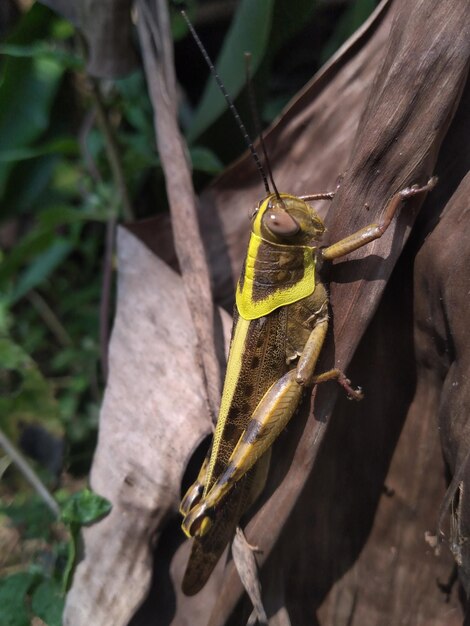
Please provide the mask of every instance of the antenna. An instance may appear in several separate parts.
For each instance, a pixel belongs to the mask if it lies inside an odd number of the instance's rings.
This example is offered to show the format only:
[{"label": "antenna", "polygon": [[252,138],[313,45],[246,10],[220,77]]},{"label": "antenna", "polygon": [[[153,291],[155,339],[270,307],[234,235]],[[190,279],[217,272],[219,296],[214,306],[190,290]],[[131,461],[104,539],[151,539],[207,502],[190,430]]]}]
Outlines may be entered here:
[{"label": "antenna", "polygon": [[252,115],[256,131],[259,137],[260,142],[268,175],[276,196],[279,201],[281,199],[273,177],[272,170],[269,159],[260,122],[251,76],[251,61],[252,57],[251,53],[247,52],[245,54],[246,82],[248,90],[249,102]]},{"label": "antenna", "polygon": [[[187,15],[185,10],[179,6],[177,2],[173,2],[180,12],[187,25],[211,72],[227,104],[235,119],[244,139],[244,140],[252,155],[262,179],[267,194],[271,193],[266,175],[258,154],[255,149],[246,129],[231,98],[226,89],[213,64],[204,46]],[[272,176],[270,172],[270,178],[272,182]],[[276,195],[279,195],[276,188]]]}]

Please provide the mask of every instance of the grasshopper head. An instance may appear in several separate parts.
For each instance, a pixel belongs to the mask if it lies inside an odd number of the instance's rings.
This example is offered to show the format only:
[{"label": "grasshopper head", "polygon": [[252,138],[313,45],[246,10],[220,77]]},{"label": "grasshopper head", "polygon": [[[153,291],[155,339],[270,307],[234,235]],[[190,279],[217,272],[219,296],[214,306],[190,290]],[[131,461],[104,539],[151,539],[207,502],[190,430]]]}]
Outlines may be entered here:
[{"label": "grasshopper head", "polygon": [[296,245],[311,245],[320,240],[325,230],[323,222],[310,206],[303,200],[295,196],[283,193],[278,196],[271,194],[262,201],[254,216],[253,225],[253,232],[269,242]]}]

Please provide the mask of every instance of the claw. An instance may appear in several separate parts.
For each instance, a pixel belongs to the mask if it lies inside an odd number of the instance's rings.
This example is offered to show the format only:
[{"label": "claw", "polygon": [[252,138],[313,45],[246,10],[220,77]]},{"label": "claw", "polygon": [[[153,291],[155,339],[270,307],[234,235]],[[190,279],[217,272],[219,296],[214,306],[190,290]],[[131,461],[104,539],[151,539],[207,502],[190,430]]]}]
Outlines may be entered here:
[{"label": "claw", "polygon": [[194,507],[185,517],[182,523],[181,527],[183,531],[188,538],[196,537],[200,537],[206,534],[210,529],[212,525],[212,515],[204,501]]},{"label": "claw", "polygon": [[196,481],[188,490],[181,501],[179,509],[181,515],[187,516],[191,509],[197,505],[201,499],[203,492],[203,485],[197,482]]},{"label": "claw", "polygon": [[344,377],[340,377],[338,380],[339,384],[344,388],[347,394],[347,400],[354,400],[359,401],[363,399],[364,395],[361,387],[358,387],[355,389],[351,387],[351,382],[348,378]]},{"label": "claw", "polygon": [[356,389],[352,389],[348,394],[347,398],[350,400],[360,401],[364,398],[364,394],[361,387],[357,387]]}]

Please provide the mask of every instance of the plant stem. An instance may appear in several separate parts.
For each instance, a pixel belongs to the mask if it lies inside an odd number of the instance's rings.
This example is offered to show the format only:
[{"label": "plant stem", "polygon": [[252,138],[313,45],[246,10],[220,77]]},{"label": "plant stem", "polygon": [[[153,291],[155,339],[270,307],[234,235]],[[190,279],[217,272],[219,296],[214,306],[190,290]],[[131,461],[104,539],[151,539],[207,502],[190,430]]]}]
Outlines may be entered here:
[{"label": "plant stem", "polygon": [[[113,128],[110,123],[106,108],[103,100],[99,82],[96,78],[88,75],[92,98],[95,106],[98,124],[104,136],[106,153],[109,161],[113,177],[118,188],[122,205],[122,210],[125,220],[130,221],[134,221],[135,217],[127,186],[126,180],[120,152]],[[84,57],[86,57],[87,44],[82,34],[78,32],[78,38]]]},{"label": "plant stem", "polygon": [[98,123],[105,139],[105,143],[106,151],[114,179],[118,188],[122,204],[124,218],[128,221],[133,221],[135,217],[127,186],[124,170],[121,157],[113,129],[110,123],[103,100],[100,87],[98,82],[95,78],[88,76],[91,87],[93,98],[96,109]]},{"label": "plant stem", "polygon": [[31,467],[24,457],[4,433],[0,429],[0,445],[11,460],[17,467],[26,479],[35,490],[56,517],[58,517],[60,513],[60,507],[34,470]]},{"label": "plant stem", "polygon": [[43,297],[38,292],[33,290],[28,293],[27,297],[42,319],[45,324],[56,338],[62,347],[69,347],[73,345],[73,342],[71,338],[55,313]]}]

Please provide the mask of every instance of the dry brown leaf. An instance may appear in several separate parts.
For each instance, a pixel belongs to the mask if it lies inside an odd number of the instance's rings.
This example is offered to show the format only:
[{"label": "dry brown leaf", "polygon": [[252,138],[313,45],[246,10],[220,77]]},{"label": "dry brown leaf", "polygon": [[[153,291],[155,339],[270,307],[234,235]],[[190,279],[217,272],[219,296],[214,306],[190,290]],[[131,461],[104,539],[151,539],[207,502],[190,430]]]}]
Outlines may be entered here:
[{"label": "dry brown leaf", "polygon": [[[118,262],[119,272],[117,312],[110,347],[110,374],[100,418],[100,432],[91,475],[91,488],[112,502],[112,512],[103,521],[84,530],[85,558],[78,566],[72,588],[67,598],[64,625],[94,624],[115,626],[126,625],[144,598],[151,579],[151,549],[169,518],[175,517],[179,503],[182,478],[188,461],[198,443],[212,431],[197,364],[194,333],[181,279],[130,233],[122,228],[118,236]],[[230,318],[224,314],[227,335],[230,327]]]},{"label": "dry brown leaf", "polygon": [[[397,267],[379,308],[380,298],[410,231],[419,205],[407,206],[384,238],[333,267],[331,274],[333,332],[323,357],[323,365],[347,366],[378,306],[378,311],[347,373],[366,388],[366,401],[356,407],[340,398],[334,420],[330,420],[338,391],[327,385],[316,394],[314,415],[305,406],[275,446],[273,469],[268,487],[247,528],[247,540],[261,548],[263,596],[271,625],[314,624],[320,615],[322,624],[375,626],[385,614],[390,623],[414,623],[417,615],[427,624],[456,624],[461,617],[456,600],[446,606],[442,593],[435,593],[434,577],[444,579],[450,560],[437,561],[423,539],[445,490],[437,436],[430,412],[424,412],[419,398],[412,402],[406,426],[400,434],[413,395],[414,369],[412,338],[411,269],[412,245]],[[327,217],[331,242],[378,218],[391,194],[408,183],[423,182],[434,170],[443,139],[447,136],[438,165],[441,186],[428,197],[424,210],[443,206],[463,176],[458,154],[462,120],[469,120],[464,98],[447,135],[469,69],[468,4],[462,0],[420,0],[412,4],[397,0],[388,8],[384,4],[367,29],[312,83],[272,129],[266,139],[280,190],[303,194],[333,189],[338,174],[345,171],[343,183]],[[190,451],[207,428],[200,396],[183,431],[169,427],[171,444],[184,447],[178,467],[161,467],[160,463],[174,464],[175,456],[156,459],[148,448],[149,440],[161,427],[158,416],[150,423],[148,411],[132,432],[127,421],[116,421],[124,406],[138,407],[144,385],[157,404],[169,385],[148,386],[157,348],[148,339],[147,319],[166,303],[167,294],[155,287],[144,307],[131,305],[133,332],[141,335],[136,347],[124,333],[127,303],[121,300],[112,342],[123,347],[122,355],[111,354],[111,375],[102,417],[103,426],[93,472],[93,487],[118,504],[126,490],[109,457],[126,472],[126,458],[138,459],[137,490],[130,509],[114,508],[111,517],[85,532],[86,560],[80,565],[67,605],[68,625],[86,624],[84,606],[101,618],[92,623],[126,624],[149,584],[149,543],[153,532],[176,505],[179,483]],[[195,598],[184,598],[179,586],[188,552],[175,522],[170,522],[156,551],[153,590],[132,621],[132,626],[156,622],[176,625],[241,624],[252,610],[242,599],[243,589],[231,562],[223,573],[223,559],[208,585]],[[202,196],[201,227],[212,270],[216,299],[228,306],[232,302],[234,278],[241,267],[249,230],[248,213],[259,199],[260,185],[251,160],[242,158]],[[171,388],[179,400],[197,381],[194,363],[181,361],[177,369],[185,383]],[[155,248],[169,236],[155,221],[145,225],[145,237]],[[158,280],[149,272],[135,277],[132,292],[140,293]],[[160,494],[155,476],[171,475],[171,488]],[[150,256],[153,271],[168,272]],[[389,490],[381,493],[390,463]],[[166,346],[171,345],[174,329],[167,327]],[[172,273],[171,299],[178,292]],[[122,389],[117,402],[109,403],[117,389]],[[174,360],[163,351],[166,367]],[[321,450],[318,445],[332,421]],[[159,323],[168,324],[165,309]],[[130,445],[142,443],[142,454]],[[172,421],[171,407],[164,416]]]},{"label": "dry brown leaf", "polygon": [[178,124],[178,101],[174,68],[169,14],[166,0],[156,0],[154,12],[150,7],[153,3],[142,0],[138,3],[139,11],[138,24],[144,59],[148,87],[154,110],[154,122],[157,146],[166,180],[166,186],[173,226],[173,236],[176,253],[199,347],[198,353],[202,376],[212,419],[216,423],[222,388],[221,369],[217,356],[216,341],[217,313],[214,307],[208,265],[198,223],[196,201],[187,154],[187,148]]},{"label": "dry brown leaf", "polygon": [[[304,138],[309,118],[323,127],[332,116],[313,108],[324,98],[331,105],[333,118],[361,119],[354,143],[344,146],[346,135],[339,135],[343,141],[346,172],[342,185],[329,214],[330,237],[335,240],[374,220],[394,191],[411,182],[424,182],[433,171],[438,152],[458,103],[467,76],[469,55],[468,14],[465,2],[417,2],[411,8],[407,2],[394,2],[389,15],[365,47],[325,86],[312,107],[317,115],[311,118],[299,112],[297,121],[303,132],[298,142],[281,134],[285,129],[283,120],[268,137],[268,143],[277,135],[276,145],[271,147],[276,179],[282,181],[285,166],[298,193],[297,181],[315,178],[317,171],[307,153],[321,154],[321,148],[312,137]],[[334,268],[331,291],[334,331],[334,356],[332,342],[325,349],[323,364],[346,367],[360,338],[377,307],[382,291],[408,235],[416,212],[407,207],[391,230],[371,247],[362,249]],[[330,389],[315,400],[315,416],[311,415],[305,426],[300,418],[292,427],[291,438],[303,434],[298,447],[284,458],[278,453],[281,466],[277,471],[285,474],[274,496],[267,500],[246,529],[248,540],[263,549],[262,562],[269,554],[311,470],[318,445],[333,407],[336,391]],[[251,193],[251,188],[242,182],[244,164],[240,163],[212,189],[210,200],[220,207],[231,207],[235,214],[242,200]],[[229,566],[211,621],[213,625],[225,623],[243,592],[233,566]],[[340,100],[341,88],[352,83],[360,85],[359,91],[364,98],[369,96],[366,106],[355,98]],[[230,229],[231,221],[227,216],[227,241],[233,265],[241,256]],[[336,158],[326,159],[331,167],[341,165],[341,150]],[[273,582],[271,596],[279,595],[279,583]],[[379,41],[383,47],[383,53],[369,50]],[[302,193],[318,191],[318,185],[306,190],[304,185]],[[273,475],[272,484],[279,483],[280,477]],[[393,27],[388,39],[388,29],[393,16]],[[236,198],[233,191],[236,185],[240,195]],[[293,623],[302,624],[299,614]],[[278,184],[285,191],[286,182]],[[271,593],[263,582],[265,593]],[[297,165],[294,177],[293,162]]]},{"label": "dry brown leaf", "polygon": [[[418,368],[417,401],[419,407],[428,406],[433,422],[439,426],[442,449],[446,463],[454,479],[450,487],[449,500],[441,514],[451,513],[450,521],[447,517],[440,520],[439,537],[444,532],[444,540],[450,547],[457,563],[461,566],[461,576],[466,593],[470,593],[470,505],[468,501],[468,492],[470,488],[470,418],[468,408],[470,404],[470,388],[468,382],[470,374],[470,354],[468,338],[468,301],[470,290],[470,174],[466,175],[440,216],[439,222],[424,243],[416,258],[415,277],[416,292],[415,297],[415,332]],[[467,150],[467,167],[470,154]]]}]

